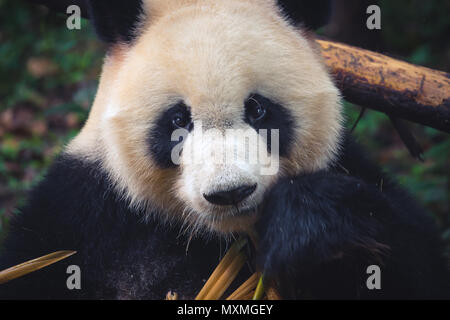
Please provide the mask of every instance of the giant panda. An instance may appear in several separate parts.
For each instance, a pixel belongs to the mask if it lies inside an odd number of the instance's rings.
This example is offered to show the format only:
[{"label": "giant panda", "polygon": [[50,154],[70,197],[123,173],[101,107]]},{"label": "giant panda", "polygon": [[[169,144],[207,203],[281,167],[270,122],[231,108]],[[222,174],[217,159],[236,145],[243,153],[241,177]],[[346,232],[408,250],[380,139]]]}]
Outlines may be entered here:
[{"label": "giant panda", "polygon": [[[341,97],[310,36],[295,23],[302,13],[293,1],[257,0],[161,0],[101,1],[87,1],[89,16],[101,38],[109,45],[97,94],[85,126],[54,162],[43,180],[31,191],[27,204],[11,223],[1,254],[0,265],[2,269],[57,250],[77,250],[76,254],[65,260],[0,286],[0,296],[4,298],[75,299],[163,299],[169,291],[176,292],[182,300],[194,298],[234,237],[254,233],[258,239],[250,267],[263,272],[265,282],[277,290],[282,299],[383,299],[448,297],[449,281],[438,233],[431,219],[410,196],[376,166],[343,128]],[[247,157],[238,156],[227,162],[212,161],[219,142],[213,139],[193,139],[200,130],[222,134],[227,130],[258,132],[258,148],[266,149],[269,161],[278,162],[273,173],[263,174],[263,164],[250,162]],[[69,290],[66,284],[68,265],[78,265],[81,271],[81,290]],[[377,265],[381,272],[381,288],[367,287],[367,267]],[[247,140],[224,141],[225,149],[250,144]],[[203,155],[200,163],[188,159],[191,153]],[[176,129],[187,133],[178,139],[172,139]],[[262,137],[264,129],[279,134]],[[179,150],[177,163],[173,158],[175,147]],[[242,278],[251,274],[244,267]]]}]

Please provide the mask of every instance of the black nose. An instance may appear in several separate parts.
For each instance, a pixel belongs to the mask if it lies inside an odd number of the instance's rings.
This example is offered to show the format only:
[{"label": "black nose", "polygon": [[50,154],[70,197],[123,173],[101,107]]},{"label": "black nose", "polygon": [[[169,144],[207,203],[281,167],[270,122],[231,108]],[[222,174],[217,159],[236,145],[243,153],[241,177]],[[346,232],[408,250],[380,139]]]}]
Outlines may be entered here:
[{"label": "black nose", "polygon": [[215,193],[209,195],[203,194],[204,198],[209,202],[213,204],[220,205],[235,205],[242,201],[254,192],[257,186],[256,184],[251,186],[246,185],[231,190],[215,192]]}]

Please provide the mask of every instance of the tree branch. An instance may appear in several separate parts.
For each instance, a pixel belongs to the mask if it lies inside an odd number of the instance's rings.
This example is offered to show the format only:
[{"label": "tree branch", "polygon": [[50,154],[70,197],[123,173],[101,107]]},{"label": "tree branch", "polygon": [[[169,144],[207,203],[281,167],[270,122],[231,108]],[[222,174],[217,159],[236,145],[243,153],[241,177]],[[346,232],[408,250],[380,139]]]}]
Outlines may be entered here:
[{"label": "tree branch", "polygon": [[317,40],[325,62],[334,76],[336,83],[347,101],[366,107],[378,110],[393,116],[405,119],[435,128],[450,133],[450,74],[411,64],[391,58],[381,54],[339,43],[322,40]]}]

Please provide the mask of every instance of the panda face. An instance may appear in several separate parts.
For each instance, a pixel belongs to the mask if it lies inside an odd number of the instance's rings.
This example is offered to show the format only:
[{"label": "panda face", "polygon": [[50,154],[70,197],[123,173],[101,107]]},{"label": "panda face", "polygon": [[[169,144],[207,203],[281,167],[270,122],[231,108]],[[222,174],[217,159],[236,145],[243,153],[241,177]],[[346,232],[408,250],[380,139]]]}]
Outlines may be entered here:
[{"label": "panda face", "polygon": [[[116,45],[107,57],[97,97],[87,125],[69,148],[72,152],[86,150],[88,145],[96,149],[118,189],[129,197],[133,205],[157,207],[164,218],[175,218],[184,221],[190,230],[209,230],[224,233],[249,229],[257,218],[258,207],[263,205],[264,194],[281,176],[326,168],[337,150],[341,120],[338,94],[311,43],[285,21],[270,0],[232,1],[179,1],[179,7],[171,6],[170,11],[158,10],[153,20],[141,23],[141,31],[133,45]],[[265,151],[265,162],[261,158],[260,151]],[[217,153],[233,156],[218,157]]]}]

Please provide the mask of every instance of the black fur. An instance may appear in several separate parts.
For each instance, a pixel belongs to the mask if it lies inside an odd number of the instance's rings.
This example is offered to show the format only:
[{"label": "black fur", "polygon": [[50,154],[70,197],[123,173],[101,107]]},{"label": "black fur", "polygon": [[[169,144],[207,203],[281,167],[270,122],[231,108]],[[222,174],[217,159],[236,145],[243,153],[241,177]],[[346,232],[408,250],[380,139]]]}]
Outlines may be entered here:
[{"label": "black fur", "polygon": [[331,0],[278,0],[278,3],[284,13],[292,20],[294,24],[302,24],[302,25],[312,29],[316,29],[326,24],[330,18],[331,12]]},{"label": "black fur", "polygon": [[187,118],[190,124],[185,130],[192,131],[193,127],[191,120],[190,110],[184,103],[180,102],[170,108],[161,114],[157,119],[155,124],[149,133],[148,138],[148,142],[151,158],[162,168],[172,168],[177,166],[172,160],[171,154],[174,147],[179,143],[183,143],[183,139],[181,138],[177,141],[172,141],[172,132],[178,128],[174,126],[173,121],[174,117],[178,116]]},{"label": "black fur", "polygon": [[[142,14],[142,0],[85,0],[86,7],[88,8],[89,17],[93,20],[94,25],[99,36],[102,40],[108,43],[124,42],[130,43],[134,40],[137,33],[136,27]],[[296,24],[300,23],[309,28],[315,29],[325,24],[329,19],[331,11],[331,4],[330,0],[318,0],[310,1],[282,0],[278,2],[285,14]]]},{"label": "black fur", "polygon": [[142,9],[142,0],[85,0],[89,13],[89,17],[92,21],[95,27],[97,33],[100,39],[110,44],[120,42],[130,43],[134,40],[137,33],[136,27],[143,12]]},{"label": "black fur", "polygon": [[[80,7],[82,16],[91,20],[94,25],[99,38],[109,44],[113,44],[119,42],[132,43],[138,34],[136,28],[143,13],[142,6],[142,0],[38,0],[27,0],[30,2],[45,5],[54,11],[58,12],[65,13],[68,6],[74,4]],[[292,20],[294,24],[301,24],[312,29],[316,29],[326,24],[329,19],[331,12],[331,0],[279,0],[278,3],[284,13]]]},{"label": "black fur", "polygon": [[287,156],[292,143],[293,131],[297,122],[288,110],[282,106],[259,94],[252,94],[252,98],[259,102],[266,111],[265,117],[261,120],[252,124],[246,116],[245,121],[246,122],[251,125],[258,131],[261,129],[267,129],[267,144],[268,152],[271,153],[271,129],[279,129],[279,156]]},{"label": "black fur", "polygon": [[[181,138],[177,141],[172,141],[172,132],[178,128],[174,126],[172,121],[176,115],[184,116],[191,121],[190,109],[184,103],[180,102],[175,105],[164,112],[158,117],[155,124],[149,133],[148,137],[149,153],[153,160],[162,168],[171,168],[176,167],[172,160],[171,154],[174,147],[178,144],[183,142]],[[246,116],[243,120],[248,123],[256,130],[267,129],[267,147],[269,154],[271,151],[271,129],[279,129],[279,156],[287,156],[292,143],[291,139],[296,122],[294,118],[288,110],[282,106],[258,94],[252,94],[252,98],[258,101],[266,110],[266,115],[262,120],[252,124]],[[190,131],[194,128],[191,122],[189,127],[185,128]]]},{"label": "black fur", "polygon": [[[274,285],[285,298],[359,298],[363,299],[436,298],[449,298],[450,288],[447,265],[442,255],[443,248],[439,240],[439,233],[430,217],[402,190],[369,161],[359,147],[347,137],[345,151],[331,170],[282,179],[269,193],[262,208],[263,212],[258,227],[259,233],[263,235],[258,262],[261,269],[265,270],[266,280]],[[381,290],[368,290],[366,283],[368,276],[366,270],[372,263],[381,267]]]},{"label": "black fur", "polygon": [[[169,290],[173,290],[187,297],[194,297],[211,271],[219,261],[220,248],[218,243],[192,240],[189,246],[189,255],[185,253],[187,240],[183,237],[177,237],[179,228],[161,225],[152,221],[144,224],[142,214],[129,209],[128,203],[117,196],[106,176],[97,164],[89,164],[64,155],[56,161],[41,184],[31,193],[28,204],[10,225],[9,235],[4,244],[0,260],[0,270],[33,258],[58,250],[76,250],[77,254],[52,266],[0,286],[0,298],[79,299],[91,298],[112,299],[116,298],[151,299],[163,299]],[[68,290],[66,286],[66,268],[73,264],[80,266],[82,278],[81,290]]]},{"label": "black fur", "polygon": [[[449,291],[446,267],[441,255],[437,233],[432,222],[408,196],[367,161],[354,143],[348,140],[340,160],[332,170],[283,179],[270,191],[261,207],[263,211],[258,228],[261,238],[260,250],[256,256],[257,265],[265,271],[267,281],[273,281],[285,298],[443,298]],[[163,298],[170,289],[185,297],[193,298],[219,260],[220,248],[218,242],[193,239],[186,254],[186,238],[178,237],[179,225],[162,225],[156,221],[142,222],[142,213],[129,209],[127,202],[118,197],[99,164],[84,162],[64,155],[52,167],[46,177],[31,194],[28,204],[13,221],[0,258],[0,269],[5,268],[56,250],[78,250],[77,254],[52,266],[0,286],[0,298]],[[370,263],[380,265],[382,272],[382,291],[369,291],[364,287],[367,276],[364,271]],[[72,264],[79,265],[82,272],[82,289],[70,291],[66,288],[66,267]]]},{"label": "black fur", "polygon": [[[341,157],[330,170],[281,179],[267,194],[261,208],[261,216],[257,227],[261,240],[255,261],[258,267],[265,272],[266,280],[276,286],[284,298],[447,298],[450,292],[447,267],[442,255],[437,231],[431,220],[411,198],[380,172],[351,140],[346,139]],[[67,156],[62,156],[53,164],[46,177],[31,193],[27,205],[12,221],[0,255],[0,270],[57,250],[77,250],[77,254],[51,266],[0,286],[0,298],[125,298],[162,299],[169,290],[177,291],[182,297],[193,298],[218,262],[221,251],[217,240],[193,239],[186,254],[187,239],[179,234],[179,224],[164,225],[154,219],[144,224],[143,213],[129,208],[128,202],[115,192],[100,163],[89,163]],[[141,0],[123,1],[94,0],[86,2],[100,38],[109,43],[133,41],[141,9]],[[279,1],[285,12],[296,22],[300,21],[313,28],[323,25],[330,1],[310,1]],[[288,115],[277,113],[271,102],[263,100],[272,114],[266,119],[277,119],[276,123],[267,123],[260,128],[279,128],[282,145],[291,137],[289,130]],[[368,291],[365,285],[367,276],[365,270],[369,264],[378,264],[382,271],[382,290]],[[81,267],[82,289],[69,291],[66,287],[66,269],[71,263]],[[168,149],[164,145],[150,152],[164,158],[161,162],[164,167]],[[288,148],[281,147],[281,154],[288,154]]]}]

